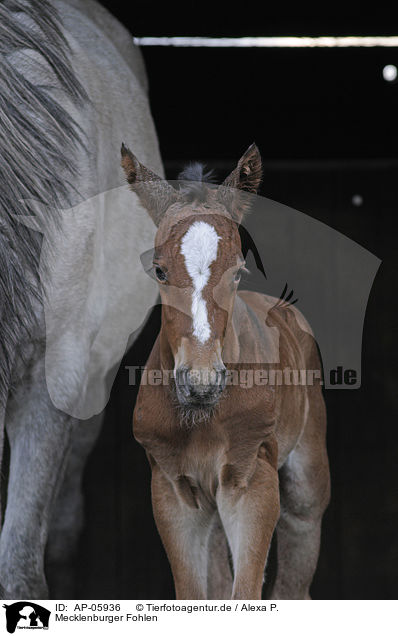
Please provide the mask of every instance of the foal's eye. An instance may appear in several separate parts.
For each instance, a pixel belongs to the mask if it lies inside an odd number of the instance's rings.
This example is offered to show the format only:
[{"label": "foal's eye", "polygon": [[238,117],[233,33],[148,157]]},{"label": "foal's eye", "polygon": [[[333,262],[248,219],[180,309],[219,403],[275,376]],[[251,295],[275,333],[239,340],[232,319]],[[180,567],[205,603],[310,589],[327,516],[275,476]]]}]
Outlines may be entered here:
[{"label": "foal's eye", "polygon": [[234,282],[239,282],[243,273],[249,273],[249,270],[245,267],[244,263],[236,272],[234,276]]},{"label": "foal's eye", "polygon": [[235,282],[239,282],[240,281],[243,269],[244,268],[242,268],[238,270],[235,274],[234,278]]},{"label": "foal's eye", "polygon": [[166,282],[167,278],[166,272],[160,267],[159,266],[155,266],[155,275],[158,281],[164,283],[162,282]]}]

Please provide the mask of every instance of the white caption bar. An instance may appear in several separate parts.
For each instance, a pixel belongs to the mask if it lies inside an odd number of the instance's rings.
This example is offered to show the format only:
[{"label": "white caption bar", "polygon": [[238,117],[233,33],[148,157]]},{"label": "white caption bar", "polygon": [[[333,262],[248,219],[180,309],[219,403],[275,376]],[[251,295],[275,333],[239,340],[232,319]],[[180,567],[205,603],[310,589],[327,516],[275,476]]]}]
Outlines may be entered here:
[{"label": "white caption bar", "polygon": [[190,36],[178,37],[156,37],[146,36],[134,38],[136,44],[142,46],[200,47],[221,48],[336,48],[363,47],[398,47],[398,36],[345,36],[337,37],[333,36],[311,37],[252,37],[228,38],[188,37]]},{"label": "white caption bar", "polygon": [[137,635],[154,636],[169,634],[176,636],[201,636],[205,633],[259,634],[309,636],[332,636],[351,633],[366,636],[383,633],[389,634],[397,633],[391,626],[396,625],[397,605],[396,601],[268,601],[163,601],[138,600],[108,601],[100,600],[28,601],[5,601],[0,608],[0,634],[13,633],[17,636],[31,636],[29,629],[35,629],[35,636],[87,636],[96,635],[133,636]]}]

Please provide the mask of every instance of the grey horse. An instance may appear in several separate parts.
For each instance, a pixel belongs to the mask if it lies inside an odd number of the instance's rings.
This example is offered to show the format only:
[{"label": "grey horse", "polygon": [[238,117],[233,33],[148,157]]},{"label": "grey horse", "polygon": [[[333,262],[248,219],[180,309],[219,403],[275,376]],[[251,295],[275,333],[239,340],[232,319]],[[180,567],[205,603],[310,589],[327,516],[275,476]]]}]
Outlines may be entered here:
[{"label": "grey horse", "polygon": [[9,470],[1,469],[3,499],[0,509],[0,598],[45,598],[50,594],[44,567],[45,559],[52,597],[74,594],[65,587],[67,566],[73,556],[83,517],[81,482],[85,461],[99,431],[101,417],[117,367],[128,344],[133,340],[157,294],[155,283],[139,271],[139,251],[151,246],[155,230],[136,200],[137,215],[131,213],[131,202],[126,205],[122,171],[117,169],[120,143],[126,140],[155,172],[163,172],[148,101],[145,68],[131,36],[108,12],[93,0],[6,0],[0,1],[0,386],[0,461],[6,438],[9,445]]}]

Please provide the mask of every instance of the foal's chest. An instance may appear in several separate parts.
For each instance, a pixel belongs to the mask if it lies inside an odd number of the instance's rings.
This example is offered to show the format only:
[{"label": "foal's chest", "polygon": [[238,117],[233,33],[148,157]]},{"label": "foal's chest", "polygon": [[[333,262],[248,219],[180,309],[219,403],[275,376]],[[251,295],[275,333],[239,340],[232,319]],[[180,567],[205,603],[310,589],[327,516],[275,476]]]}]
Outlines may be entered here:
[{"label": "foal's chest", "polygon": [[192,507],[201,507],[215,503],[218,489],[227,473],[237,488],[243,488],[247,486],[254,471],[258,455],[269,439],[270,428],[263,422],[253,423],[251,419],[235,421],[232,417],[227,423],[213,419],[208,422],[204,422],[189,430],[180,429],[174,432],[172,440],[156,439],[147,449],[162,471],[174,485],[183,500]]}]

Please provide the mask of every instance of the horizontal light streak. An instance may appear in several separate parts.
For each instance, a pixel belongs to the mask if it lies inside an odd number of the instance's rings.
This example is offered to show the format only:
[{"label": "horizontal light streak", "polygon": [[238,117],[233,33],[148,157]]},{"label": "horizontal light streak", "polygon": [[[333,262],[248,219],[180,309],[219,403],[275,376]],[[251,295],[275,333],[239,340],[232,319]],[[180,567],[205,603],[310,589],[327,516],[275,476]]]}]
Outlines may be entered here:
[{"label": "horizontal light streak", "polygon": [[384,47],[390,48],[398,47],[398,36],[343,36],[297,37],[293,36],[273,37],[262,37],[218,38],[179,36],[169,37],[158,37],[146,36],[134,38],[136,43],[141,46],[199,47],[222,48],[317,48]]}]

